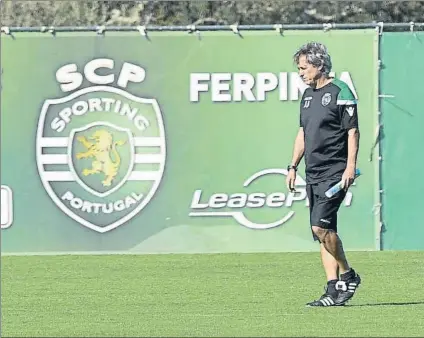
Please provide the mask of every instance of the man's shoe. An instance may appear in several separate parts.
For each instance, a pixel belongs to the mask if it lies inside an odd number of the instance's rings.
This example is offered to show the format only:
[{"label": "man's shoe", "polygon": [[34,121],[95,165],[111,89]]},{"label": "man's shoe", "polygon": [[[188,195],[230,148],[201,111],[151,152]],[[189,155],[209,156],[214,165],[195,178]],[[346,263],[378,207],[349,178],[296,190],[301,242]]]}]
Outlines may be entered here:
[{"label": "man's shoe", "polygon": [[336,285],[336,290],[340,291],[339,292],[338,296],[334,302],[338,305],[343,305],[347,303],[354,295],[355,294],[357,289],[361,283],[361,277],[355,272],[353,277],[350,278],[345,281],[343,280],[338,281]]},{"label": "man's shoe", "polygon": [[338,306],[338,305],[336,301],[338,297],[339,292],[335,289],[334,284],[330,287],[329,283],[324,289],[324,294],[317,300],[315,300],[306,304],[306,306],[311,307],[323,307],[334,306]]},{"label": "man's shoe", "polygon": [[336,299],[332,296],[328,294],[324,294],[317,300],[315,300],[306,304],[309,307],[321,307],[336,306],[339,304],[336,304]]}]

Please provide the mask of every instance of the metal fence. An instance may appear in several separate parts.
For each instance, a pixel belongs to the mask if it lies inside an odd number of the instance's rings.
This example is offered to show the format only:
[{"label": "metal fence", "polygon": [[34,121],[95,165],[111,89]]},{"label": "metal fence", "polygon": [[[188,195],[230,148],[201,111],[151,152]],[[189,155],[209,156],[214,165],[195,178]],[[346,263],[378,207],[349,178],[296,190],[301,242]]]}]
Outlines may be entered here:
[{"label": "metal fence", "polygon": [[188,31],[186,32],[205,31],[227,31],[236,33],[244,31],[267,31],[274,30],[282,34],[286,30],[321,30],[328,31],[334,29],[340,30],[361,29],[370,29],[375,28],[381,33],[385,31],[407,30],[414,31],[424,30],[424,22],[390,23],[379,22],[377,23],[348,23],[344,24],[340,23],[308,24],[284,24],[262,25],[205,25],[197,26],[193,25],[177,26],[157,26],[153,25],[143,26],[71,26],[55,27],[51,26],[33,27],[1,27],[2,33],[9,34],[15,32],[48,32],[52,33],[59,32],[91,32],[104,33],[108,31],[133,32],[159,32],[164,31],[173,32],[171,31],[179,32]]}]

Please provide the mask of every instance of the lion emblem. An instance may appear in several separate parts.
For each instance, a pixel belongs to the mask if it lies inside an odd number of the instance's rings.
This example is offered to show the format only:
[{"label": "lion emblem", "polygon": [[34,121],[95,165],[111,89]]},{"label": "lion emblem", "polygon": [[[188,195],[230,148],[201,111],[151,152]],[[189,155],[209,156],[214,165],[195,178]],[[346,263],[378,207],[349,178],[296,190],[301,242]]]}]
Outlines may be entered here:
[{"label": "lion emblem", "polygon": [[[126,141],[121,141],[113,142],[113,138],[112,134],[105,130],[96,130],[92,136],[87,139],[86,137],[82,136],[77,137],[77,140],[88,150],[84,152],[80,152],[76,154],[76,159],[94,158],[91,169],[86,168],[81,172],[85,176],[104,172],[105,178],[102,182],[103,186],[110,186],[113,180],[117,175],[121,161],[121,159],[116,147],[124,145]],[[115,161],[111,160],[113,156]]]}]

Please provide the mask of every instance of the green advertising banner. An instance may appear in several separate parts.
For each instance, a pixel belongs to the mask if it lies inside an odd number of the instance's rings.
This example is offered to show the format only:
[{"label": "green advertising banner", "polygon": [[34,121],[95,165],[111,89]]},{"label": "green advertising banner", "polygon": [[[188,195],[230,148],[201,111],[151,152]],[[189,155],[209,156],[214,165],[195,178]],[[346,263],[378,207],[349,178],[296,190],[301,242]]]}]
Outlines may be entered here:
[{"label": "green advertising banner", "polygon": [[381,56],[383,60],[383,66],[381,72],[381,92],[385,97],[381,98],[382,121],[383,126],[381,176],[382,174],[383,204],[383,217],[384,227],[383,240],[384,250],[424,250],[424,226],[420,213],[423,199],[421,194],[423,185],[419,178],[424,166],[424,159],[423,152],[424,138],[422,130],[424,123],[424,115],[422,100],[424,91],[421,76],[424,72],[424,32],[404,33],[384,33],[381,42]]},{"label": "green advertising banner", "polygon": [[290,160],[299,122],[299,100],[305,87],[297,74],[291,57],[299,46],[314,39],[326,44],[332,57],[334,75],[348,84],[359,101],[359,117],[361,134],[358,166],[363,174],[349,192],[340,210],[340,233],[347,250],[379,250],[379,229],[372,208],[378,201],[378,167],[368,159],[377,123],[377,35],[375,30],[344,31],[262,32],[247,32],[240,36],[227,32],[210,32],[193,35],[185,33],[150,33],[148,39],[137,33],[107,32],[104,37],[93,33],[59,33],[55,36],[39,33],[20,33],[2,37],[1,166],[4,190],[13,206],[5,205],[4,210],[12,212],[2,232],[2,253],[102,252],[175,253],[314,251],[319,247],[312,240],[305,187],[303,162],[299,172],[296,195],[289,193],[285,187],[285,169]]}]

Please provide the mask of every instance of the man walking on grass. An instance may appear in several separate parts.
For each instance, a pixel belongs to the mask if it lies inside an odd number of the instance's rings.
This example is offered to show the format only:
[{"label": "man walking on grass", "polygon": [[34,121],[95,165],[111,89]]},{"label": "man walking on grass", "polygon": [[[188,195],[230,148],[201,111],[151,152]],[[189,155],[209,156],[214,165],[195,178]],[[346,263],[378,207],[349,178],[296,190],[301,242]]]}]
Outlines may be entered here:
[{"label": "man walking on grass", "polygon": [[[308,87],[302,96],[300,110],[300,127],[295,141],[292,160],[287,169],[288,173],[286,182],[289,190],[294,192],[297,167],[303,156],[305,161],[307,190],[310,212],[310,223],[314,240],[320,243],[321,260],[327,277],[327,285],[324,293],[319,299],[306,304],[310,306],[338,306],[343,305],[352,298],[361,281],[360,277],[348,263],[344,252],[342,243],[337,233],[337,213],[348,189],[355,179],[356,162],[359,144],[359,134],[357,110],[357,102],[347,84],[339,80],[328,77],[332,67],[331,58],[323,44],[312,42],[301,47],[294,55],[294,60],[297,65],[300,77]],[[343,189],[330,198],[325,196],[325,191],[342,180]]]}]

